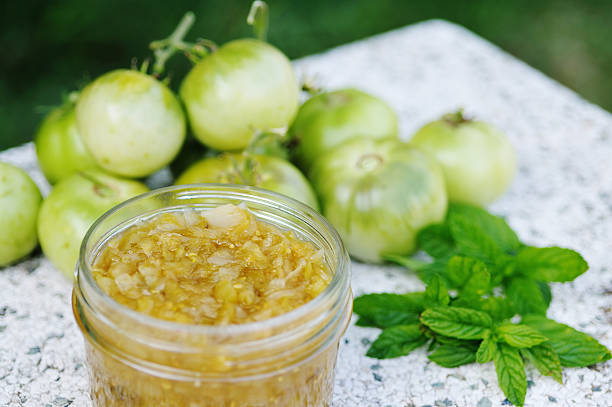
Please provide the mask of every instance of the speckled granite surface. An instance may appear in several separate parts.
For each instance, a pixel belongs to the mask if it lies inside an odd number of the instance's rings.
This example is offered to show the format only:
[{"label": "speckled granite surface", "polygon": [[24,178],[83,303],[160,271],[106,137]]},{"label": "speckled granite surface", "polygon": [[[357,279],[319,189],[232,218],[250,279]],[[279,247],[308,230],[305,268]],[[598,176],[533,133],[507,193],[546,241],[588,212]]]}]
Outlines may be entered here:
[{"label": "speckled granite surface", "polygon": [[[533,244],[569,246],[582,252],[592,269],[571,284],[553,286],[553,301],[548,315],[587,332],[612,348],[612,116],[462,28],[440,21],[431,21],[384,34],[297,61],[298,71],[317,78],[324,87],[357,86],[385,98],[400,115],[402,136],[407,139],[423,123],[462,105],[468,113],[489,120],[507,132],[518,151],[520,170],[510,191],[491,208],[506,217],[524,240]],[[72,318],[69,301],[71,285],[40,255],[0,271],[0,406],[89,406],[81,338]],[[351,326],[341,344],[333,407],[361,407],[462,406],[487,407],[507,405],[497,385],[493,365],[469,365],[454,369],[443,369],[428,361],[422,349],[400,359],[377,361],[363,356],[369,342],[377,336],[377,330]],[[526,406],[612,406],[612,361],[590,369],[565,369],[563,386],[529,368]],[[354,264],[354,293],[416,290],[422,288],[417,278],[396,268]],[[30,173],[45,192],[48,188],[36,164],[31,144],[1,153],[0,159],[20,165]]]}]

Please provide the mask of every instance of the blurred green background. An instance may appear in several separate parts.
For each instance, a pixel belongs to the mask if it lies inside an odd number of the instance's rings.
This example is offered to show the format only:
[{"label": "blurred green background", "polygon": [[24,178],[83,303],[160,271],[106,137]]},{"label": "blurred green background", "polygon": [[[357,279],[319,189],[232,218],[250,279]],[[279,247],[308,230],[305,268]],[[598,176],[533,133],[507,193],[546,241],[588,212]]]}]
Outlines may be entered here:
[{"label": "blurred green background", "polygon": [[[187,9],[195,12],[198,19],[186,39],[207,38],[220,43],[251,33],[245,22],[251,0],[210,1],[206,0],[143,1],[115,0],[9,1],[0,3],[0,150],[31,140],[45,111],[61,102],[62,96],[108,70],[129,66],[133,56],[140,61],[148,55],[148,44],[151,40],[167,37]],[[612,111],[612,0],[520,0],[506,1],[484,0],[461,1],[451,0],[430,1],[386,0],[309,0],[291,1],[269,0],[271,11],[269,40],[293,59],[338,45],[426,19],[443,18],[463,25],[576,91],[589,100]],[[175,88],[190,65],[185,58],[175,57],[168,66]]]}]

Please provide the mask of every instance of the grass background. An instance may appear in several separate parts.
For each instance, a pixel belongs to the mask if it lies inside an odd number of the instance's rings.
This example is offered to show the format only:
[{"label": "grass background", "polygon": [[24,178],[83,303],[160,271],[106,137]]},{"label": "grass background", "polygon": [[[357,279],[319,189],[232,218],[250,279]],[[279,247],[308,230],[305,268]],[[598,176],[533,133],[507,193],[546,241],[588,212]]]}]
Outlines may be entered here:
[{"label": "grass background", "polygon": [[[62,101],[62,95],[111,69],[129,66],[133,56],[141,60],[149,55],[148,42],[168,36],[187,9],[194,11],[198,19],[186,39],[207,38],[219,43],[251,34],[245,22],[251,0],[151,0],[145,1],[115,0],[22,0],[0,2],[0,150],[31,140],[44,113]],[[612,111],[612,0],[517,0],[500,2],[495,0],[443,0],[421,1],[411,0],[302,0],[292,1],[268,0],[271,9],[269,41],[294,58],[318,52],[331,47],[426,19],[441,18],[461,24],[576,91],[590,101]],[[175,78],[172,84],[175,88],[190,66],[185,58],[175,57],[167,67]]]}]

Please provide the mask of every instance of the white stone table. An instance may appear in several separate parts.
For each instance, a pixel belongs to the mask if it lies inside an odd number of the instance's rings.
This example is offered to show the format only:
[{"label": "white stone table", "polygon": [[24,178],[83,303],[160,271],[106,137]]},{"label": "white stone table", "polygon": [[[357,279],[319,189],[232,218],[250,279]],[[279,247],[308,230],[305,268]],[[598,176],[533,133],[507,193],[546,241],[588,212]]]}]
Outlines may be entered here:
[{"label": "white stone table", "polygon": [[[466,30],[446,22],[430,21],[386,33],[295,62],[300,72],[315,77],[327,89],[354,85],[388,100],[400,116],[402,137],[407,139],[422,124],[460,106],[468,113],[495,123],[507,132],[517,149],[520,169],[510,191],[490,208],[506,217],[524,241],[538,245],[557,245],[574,248],[583,254],[592,268],[573,283],[553,286],[553,300],[548,315],[587,332],[612,348],[612,116]],[[73,320],[70,307],[71,285],[43,257],[37,255],[21,263],[0,271],[0,406],[89,406],[82,339]],[[341,342],[333,407],[356,407],[463,406],[488,407],[508,404],[499,390],[493,365],[470,365],[448,370],[430,363],[421,349],[404,358],[380,361],[364,357],[367,346],[377,335],[377,330],[351,326]],[[559,406],[612,406],[612,361],[593,368],[565,369],[563,386],[529,368],[526,407]],[[394,267],[375,267],[354,263],[353,287],[356,294],[384,291],[409,292],[423,287],[414,275]],[[0,159],[25,167],[46,194],[49,188],[37,167],[31,143],[0,154]]]}]

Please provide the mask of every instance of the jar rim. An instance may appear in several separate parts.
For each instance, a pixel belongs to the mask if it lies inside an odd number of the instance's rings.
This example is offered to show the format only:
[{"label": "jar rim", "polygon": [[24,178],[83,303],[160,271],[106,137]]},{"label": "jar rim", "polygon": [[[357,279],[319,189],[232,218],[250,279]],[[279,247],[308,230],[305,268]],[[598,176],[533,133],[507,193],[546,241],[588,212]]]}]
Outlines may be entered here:
[{"label": "jar rim", "polygon": [[[192,335],[240,335],[260,330],[281,328],[295,320],[307,315],[335,297],[339,291],[350,289],[350,277],[349,256],[338,233],[325,217],[309,206],[290,197],[268,190],[252,186],[214,183],[203,183],[172,186],[159,188],[131,198],[108,210],[91,225],[81,243],[78,262],[75,272],[75,286],[80,286],[82,279],[94,292],[106,308],[154,329]],[[323,236],[332,246],[337,255],[337,264],[333,272],[332,279],[325,289],[310,301],[288,312],[263,320],[240,324],[214,325],[182,323],[156,318],[123,305],[116,301],[95,282],[90,264],[86,261],[89,241],[96,230],[104,221],[122,209],[142,200],[167,193],[189,193],[190,191],[196,195],[189,195],[190,198],[206,198],[206,195],[198,196],[197,193],[216,192],[215,198],[231,198],[250,197],[252,201],[272,207],[281,205],[284,211],[289,211],[296,215],[302,213],[319,224],[328,236]],[[81,296],[82,300],[89,302],[85,296]]]}]

